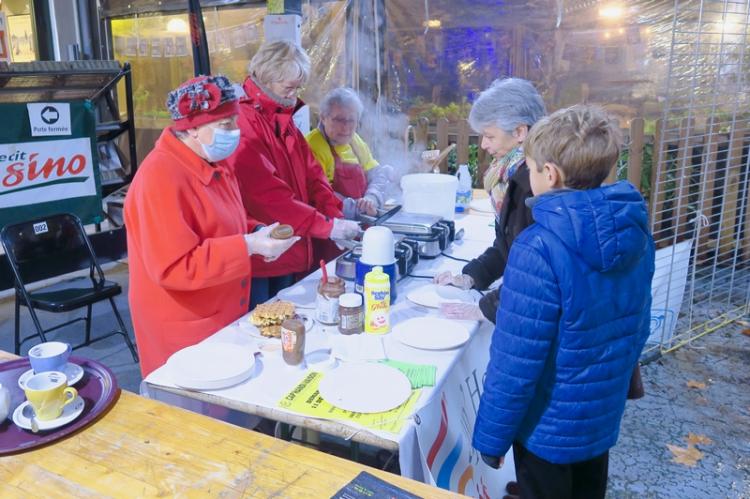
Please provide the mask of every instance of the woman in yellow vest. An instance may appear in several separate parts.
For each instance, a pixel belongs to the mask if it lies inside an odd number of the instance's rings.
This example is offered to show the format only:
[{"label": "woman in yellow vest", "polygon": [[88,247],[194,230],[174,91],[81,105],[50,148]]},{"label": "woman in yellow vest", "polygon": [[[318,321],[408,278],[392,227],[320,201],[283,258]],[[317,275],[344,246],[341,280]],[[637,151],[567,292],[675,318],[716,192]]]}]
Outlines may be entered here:
[{"label": "woman in yellow vest", "polygon": [[385,193],[392,175],[392,167],[380,164],[374,159],[368,146],[356,132],[363,110],[363,105],[357,93],[350,88],[340,87],[329,92],[323,99],[320,106],[320,121],[318,127],[309,133],[306,138],[315,157],[321,165],[334,190],[344,203],[343,211],[345,218],[354,219],[361,213],[372,215],[376,214],[378,208],[382,207],[385,200]]}]

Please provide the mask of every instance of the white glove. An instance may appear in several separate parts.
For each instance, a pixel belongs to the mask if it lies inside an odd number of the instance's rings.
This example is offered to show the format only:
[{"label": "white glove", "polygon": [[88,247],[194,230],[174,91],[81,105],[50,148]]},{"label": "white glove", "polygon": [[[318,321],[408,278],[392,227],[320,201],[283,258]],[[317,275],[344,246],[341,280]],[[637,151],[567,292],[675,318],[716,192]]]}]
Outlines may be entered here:
[{"label": "white glove", "polygon": [[453,275],[450,271],[445,271],[438,274],[433,278],[433,282],[439,285],[452,285],[461,289],[466,290],[471,289],[475,283],[471,276],[464,274]]},{"label": "white glove", "polygon": [[263,256],[265,261],[269,262],[275,260],[285,252],[295,243],[301,238],[298,236],[294,236],[287,239],[275,239],[270,236],[271,231],[280,224],[276,223],[262,228],[255,232],[244,235],[248,253],[248,255],[259,255]]},{"label": "white glove", "polygon": [[333,227],[331,232],[329,238],[333,240],[348,240],[353,239],[358,236],[360,232],[360,228],[358,224],[352,221],[343,219],[335,218],[333,222]]},{"label": "white glove", "polygon": [[485,318],[478,305],[469,303],[462,303],[449,302],[445,303],[440,303],[440,312],[448,319],[463,320],[484,320]]},{"label": "white glove", "polygon": [[377,202],[369,196],[366,196],[356,200],[357,209],[359,213],[364,213],[368,215],[373,216],[377,214]]}]

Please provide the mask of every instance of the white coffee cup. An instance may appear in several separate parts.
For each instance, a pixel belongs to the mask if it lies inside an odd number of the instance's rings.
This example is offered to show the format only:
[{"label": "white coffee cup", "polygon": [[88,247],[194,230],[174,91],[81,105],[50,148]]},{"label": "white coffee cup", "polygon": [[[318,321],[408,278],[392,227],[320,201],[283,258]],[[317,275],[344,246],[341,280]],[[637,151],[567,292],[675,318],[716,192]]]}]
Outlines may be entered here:
[{"label": "white coffee cup", "polygon": [[72,349],[70,344],[62,342],[53,341],[39,344],[32,347],[29,351],[28,355],[30,362],[35,374],[51,371],[62,371],[68,361]]}]

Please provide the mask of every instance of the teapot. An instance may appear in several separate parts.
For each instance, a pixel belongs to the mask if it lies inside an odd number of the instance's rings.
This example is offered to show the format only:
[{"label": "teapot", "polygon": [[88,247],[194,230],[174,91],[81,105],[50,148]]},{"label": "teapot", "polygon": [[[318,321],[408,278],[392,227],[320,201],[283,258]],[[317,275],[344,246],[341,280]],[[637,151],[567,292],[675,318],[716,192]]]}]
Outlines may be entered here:
[{"label": "teapot", "polygon": [[0,425],[7,418],[10,412],[11,399],[9,390],[5,387],[0,384]]}]

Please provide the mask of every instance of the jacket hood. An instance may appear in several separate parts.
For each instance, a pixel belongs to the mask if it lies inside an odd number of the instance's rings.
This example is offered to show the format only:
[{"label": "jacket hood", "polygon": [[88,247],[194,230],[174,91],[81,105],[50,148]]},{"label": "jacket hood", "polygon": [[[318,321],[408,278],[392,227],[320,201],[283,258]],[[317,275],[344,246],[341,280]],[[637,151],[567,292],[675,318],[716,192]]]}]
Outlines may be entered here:
[{"label": "jacket hood", "polygon": [[588,190],[568,190],[552,191],[538,197],[535,202],[532,211],[535,221],[558,236],[566,247],[578,255],[594,269],[601,272],[626,269],[635,264],[648,248],[649,234],[646,206],[640,193],[628,182],[622,181],[614,184]]}]

